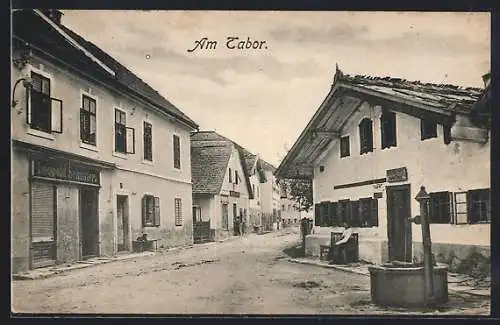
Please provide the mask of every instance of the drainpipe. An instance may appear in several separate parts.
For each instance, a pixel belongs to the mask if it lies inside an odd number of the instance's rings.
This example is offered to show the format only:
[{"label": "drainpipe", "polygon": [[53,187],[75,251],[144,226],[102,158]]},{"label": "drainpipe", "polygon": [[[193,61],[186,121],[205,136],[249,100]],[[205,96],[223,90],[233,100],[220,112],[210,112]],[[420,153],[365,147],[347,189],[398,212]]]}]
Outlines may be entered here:
[{"label": "drainpipe", "polygon": [[425,290],[425,303],[427,306],[431,304],[433,300],[433,266],[432,255],[431,242],[430,229],[428,217],[428,213],[429,201],[430,197],[426,191],[424,186],[421,186],[420,190],[415,199],[419,202],[420,206],[420,219],[422,231],[424,262]]}]

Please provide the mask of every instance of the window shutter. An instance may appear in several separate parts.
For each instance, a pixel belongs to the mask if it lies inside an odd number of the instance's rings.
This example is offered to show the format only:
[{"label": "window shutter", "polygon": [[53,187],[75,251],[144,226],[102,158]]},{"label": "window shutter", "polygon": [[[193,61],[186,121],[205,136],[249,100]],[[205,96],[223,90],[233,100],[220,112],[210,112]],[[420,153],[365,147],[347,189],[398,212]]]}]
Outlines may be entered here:
[{"label": "window shutter", "polygon": [[359,201],[351,201],[351,206],[350,210],[351,214],[351,225],[354,227],[359,227],[360,225],[360,206]]},{"label": "window shutter", "polygon": [[135,154],[135,129],[130,127],[126,127],[126,134],[125,143],[126,153]]},{"label": "window shutter", "polygon": [[455,223],[455,219],[454,202],[453,197],[454,197],[452,192],[448,192],[449,198],[449,222],[450,224],[454,224]]},{"label": "window shutter", "polygon": [[371,218],[370,222],[370,226],[377,226],[378,228],[378,201],[379,200],[371,198],[371,209],[370,214]]},{"label": "window shutter", "polygon": [[315,204],[314,206],[315,220],[315,224],[316,226],[320,226],[320,218],[321,214],[319,213],[321,213],[320,208],[320,204]]},{"label": "window shutter", "polygon": [[367,139],[368,151],[371,152],[373,151],[373,122],[374,121],[370,120],[369,121],[367,124]]},{"label": "window shutter", "polygon": [[51,102],[51,132],[58,133],[62,133],[63,129],[63,105],[62,100],[57,99],[53,98],[50,98]]},{"label": "window shutter", "polygon": [[26,87],[26,121],[28,125],[31,125],[31,104],[30,100],[31,96],[31,89],[30,87]]},{"label": "window shutter", "polygon": [[55,223],[55,189],[52,184],[48,183],[33,182],[31,185],[31,215],[31,225],[32,241],[52,241],[56,238],[54,237]]},{"label": "window shutter", "polygon": [[154,225],[156,226],[160,226],[160,201],[159,197],[154,197]]},{"label": "window shutter", "polygon": [[146,196],[145,194],[142,198],[142,227],[145,227],[146,225],[147,211]]},{"label": "window shutter", "polygon": [[337,214],[337,203],[335,202],[331,202],[330,205],[330,225],[332,226],[336,226],[338,225]]}]

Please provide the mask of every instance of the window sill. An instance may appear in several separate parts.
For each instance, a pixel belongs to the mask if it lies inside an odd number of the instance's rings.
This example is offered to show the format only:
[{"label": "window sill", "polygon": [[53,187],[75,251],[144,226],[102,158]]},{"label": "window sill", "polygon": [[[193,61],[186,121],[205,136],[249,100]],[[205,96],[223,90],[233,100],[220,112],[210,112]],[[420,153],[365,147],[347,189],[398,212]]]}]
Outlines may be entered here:
[{"label": "window sill", "polygon": [[29,128],[27,132],[27,134],[38,137],[50,140],[55,140],[55,136],[53,134],[37,130]]},{"label": "window sill", "polygon": [[161,226],[159,225],[144,225],[143,228],[158,228]]},{"label": "window sill", "polygon": [[125,154],[113,151],[112,154],[112,156],[118,157],[119,158],[127,160],[125,159],[127,159],[127,155]]},{"label": "window sill", "polygon": [[421,141],[431,140],[434,139],[438,139],[438,137],[437,136],[433,136],[431,137],[421,138]]},{"label": "window sill", "polygon": [[82,142],[80,142],[80,148],[81,148],[92,151],[97,152],[99,152],[99,150],[96,145],[93,145]]},{"label": "window sill", "polygon": [[146,160],[142,160],[142,164],[153,166],[154,164],[154,162],[152,161]]},{"label": "window sill", "polygon": [[173,170],[173,171],[181,173],[182,171],[182,169],[179,169],[174,167]]}]

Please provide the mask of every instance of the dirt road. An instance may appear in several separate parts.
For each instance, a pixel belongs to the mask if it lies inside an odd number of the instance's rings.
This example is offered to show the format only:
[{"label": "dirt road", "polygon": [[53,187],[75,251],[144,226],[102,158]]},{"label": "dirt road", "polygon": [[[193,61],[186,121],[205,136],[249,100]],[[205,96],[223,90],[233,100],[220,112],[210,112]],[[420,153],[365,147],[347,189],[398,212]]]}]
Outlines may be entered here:
[{"label": "dirt road", "polygon": [[[135,259],[99,265],[40,280],[13,281],[13,312],[42,313],[116,313],[139,314],[382,314],[405,313],[409,311],[381,309],[370,304],[369,277],[311,266],[289,263],[283,250],[299,243],[299,234],[250,235],[229,242],[198,245],[190,249],[166,252]],[[476,299],[467,299],[451,296],[451,308],[428,312],[442,314],[489,314],[489,302]]]}]

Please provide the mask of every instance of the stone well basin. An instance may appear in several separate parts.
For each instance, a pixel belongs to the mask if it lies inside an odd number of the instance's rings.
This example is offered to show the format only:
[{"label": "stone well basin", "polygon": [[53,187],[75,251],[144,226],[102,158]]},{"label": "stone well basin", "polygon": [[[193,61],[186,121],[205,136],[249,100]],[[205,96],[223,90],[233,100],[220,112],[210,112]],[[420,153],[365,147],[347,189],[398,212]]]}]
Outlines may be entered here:
[{"label": "stone well basin", "polygon": [[[371,286],[371,298],[373,303],[382,306],[405,307],[425,307],[425,285],[424,270],[423,266],[409,263],[402,264],[388,263],[369,267]],[[445,265],[439,264],[433,266],[433,298],[427,306],[436,306],[444,304],[448,301],[448,283],[447,279],[448,267]]]}]

